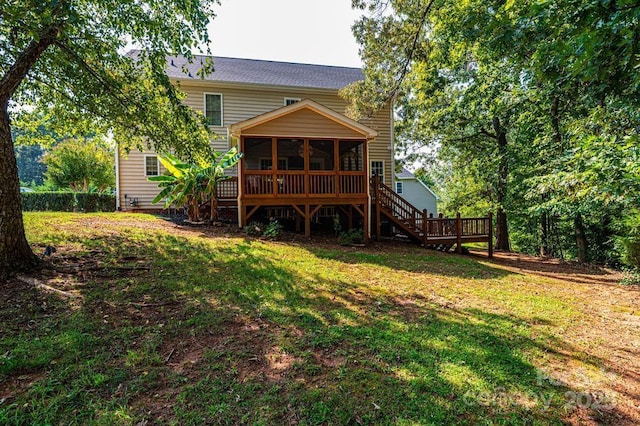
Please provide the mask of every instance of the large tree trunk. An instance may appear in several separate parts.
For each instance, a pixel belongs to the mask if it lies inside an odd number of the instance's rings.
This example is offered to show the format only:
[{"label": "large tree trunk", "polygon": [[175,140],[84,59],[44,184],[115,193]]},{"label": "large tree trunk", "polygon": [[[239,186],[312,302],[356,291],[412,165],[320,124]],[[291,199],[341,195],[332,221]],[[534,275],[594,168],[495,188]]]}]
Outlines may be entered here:
[{"label": "large tree trunk", "polygon": [[507,215],[503,208],[499,207],[497,210],[496,219],[496,238],[495,249],[504,251],[509,253],[510,249],[508,229]]},{"label": "large tree trunk", "polygon": [[10,123],[6,104],[0,108],[0,277],[6,277],[15,272],[33,269],[40,263],[38,258],[32,252],[27,242],[24,230],[17,166],[10,129]]},{"label": "large tree trunk", "polygon": [[502,127],[498,118],[493,118],[493,126],[498,146],[498,159],[499,163],[498,170],[498,180],[496,190],[496,199],[498,206],[496,217],[496,237],[495,250],[510,251],[507,215],[503,207],[506,198],[508,182],[508,158],[507,145],[508,143],[505,131]]},{"label": "large tree trunk", "polygon": [[587,263],[587,257],[588,243],[587,241],[582,217],[579,212],[574,219],[574,227],[576,240],[577,250],[577,258],[578,262],[583,263]]},{"label": "large tree trunk", "polygon": [[540,252],[540,256],[544,257],[548,257],[550,255],[549,244],[549,221],[547,213],[543,212],[541,216],[540,224],[541,228],[541,239]]},{"label": "large tree trunk", "polygon": [[13,64],[0,79],[0,277],[5,277],[15,272],[29,270],[40,264],[39,260],[32,252],[27,242],[24,230],[17,166],[12,140],[8,107],[10,100],[30,70],[45,50],[54,43],[60,32],[61,25],[54,25],[44,29],[38,38],[34,38],[18,56]]}]

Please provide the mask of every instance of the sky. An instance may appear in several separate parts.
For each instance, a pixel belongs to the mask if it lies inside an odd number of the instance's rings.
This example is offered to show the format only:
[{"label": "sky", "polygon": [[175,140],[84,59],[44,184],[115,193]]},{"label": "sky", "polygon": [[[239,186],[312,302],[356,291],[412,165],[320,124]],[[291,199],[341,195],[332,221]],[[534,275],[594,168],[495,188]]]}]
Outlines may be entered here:
[{"label": "sky", "polygon": [[221,4],[215,8],[216,17],[210,25],[209,34],[212,40],[212,55],[231,57],[354,67],[361,67],[361,62],[358,53],[358,46],[351,31],[351,26],[360,15],[360,11],[351,10],[351,0],[221,0]]}]

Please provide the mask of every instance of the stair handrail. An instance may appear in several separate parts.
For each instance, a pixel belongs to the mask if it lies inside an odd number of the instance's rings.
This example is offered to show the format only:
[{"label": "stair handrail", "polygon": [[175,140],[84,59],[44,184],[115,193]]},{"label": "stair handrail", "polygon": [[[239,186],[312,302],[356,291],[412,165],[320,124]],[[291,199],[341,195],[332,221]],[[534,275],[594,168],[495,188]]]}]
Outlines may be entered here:
[{"label": "stair handrail", "polygon": [[374,175],[372,182],[374,186],[374,193],[377,198],[375,203],[388,207],[397,218],[409,222],[416,232],[422,232],[426,236],[424,232],[424,225],[427,218],[427,214],[426,210],[420,210],[398,194],[380,180],[378,175]]}]

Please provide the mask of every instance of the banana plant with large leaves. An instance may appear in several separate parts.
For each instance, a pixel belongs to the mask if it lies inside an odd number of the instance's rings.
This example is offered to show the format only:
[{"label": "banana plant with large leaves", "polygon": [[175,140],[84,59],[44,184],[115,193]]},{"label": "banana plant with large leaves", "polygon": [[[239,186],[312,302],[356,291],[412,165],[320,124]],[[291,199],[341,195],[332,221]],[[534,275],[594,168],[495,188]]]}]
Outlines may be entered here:
[{"label": "banana plant with large leaves", "polygon": [[164,208],[174,205],[186,207],[188,217],[191,222],[201,222],[200,211],[200,205],[209,199],[211,204],[211,221],[217,220],[217,205],[216,194],[218,183],[231,177],[224,174],[226,170],[236,165],[243,154],[234,147],[223,153],[212,152],[209,158],[199,160],[195,163],[187,163],[170,154],[159,155],[158,159],[168,172],[162,175],[149,177],[148,181],[157,182],[161,190],[151,203],[155,204],[164,200]]}]

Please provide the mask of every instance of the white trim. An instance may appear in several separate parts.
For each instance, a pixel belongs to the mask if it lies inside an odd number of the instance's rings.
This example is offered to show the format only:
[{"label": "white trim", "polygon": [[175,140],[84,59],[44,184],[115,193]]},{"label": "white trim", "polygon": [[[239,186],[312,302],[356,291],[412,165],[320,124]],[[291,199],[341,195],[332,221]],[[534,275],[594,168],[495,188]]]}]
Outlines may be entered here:
[{"label": "white trim", "polygon": [[[143,173],[144,177],[157,176],[161,175],[160,164],[158,157],[158,155],[154,153],[150,154],[144,154],[143,157]],[[155,157],[156,159],[158,174],[154,175],[147,174],[147,158],[150,157]]]},{"label": "white trim", "polygon": [[374,176],[373,174],[373,170],[372,163],[375,162],[381,162],[382,164],[382,169],[381,182],[385,183],[385,168],[386,164],[384,160],[373,159],[369,161],[369,175],[370,177]]},{"label": "white trim", "polygon": [[[304,99],[302,101],[267,112],[254,117],[231,125],[230,128],[232,136],[240,136],[245,129],[249,129],[256,126],[287,115],[294,112],[304,109],[308,109],[358,133],[362,134],[369,142],[377,137],[378,132],[329,108],[309,99]],[[298,135],[300,138],[304,135]]]},{"label": "white trim", "polygon": [[207,95],[212,95],[219,96],[220,98],[220,125],[209,125],[209,127],[213,127],[222,128],[224,127],[224,98],[222,93],[208,92],[204,92],[203,95],[203,113],[206,118],[206,99]]},{"label": "white trim", "polygon": [[[290,105],[294,103],[300,102],[303,99],[299,98],[289,97],[284,97],[284,101],[283,105],[286,106]],[[287,101],[294,101],[288,104]]]}]

